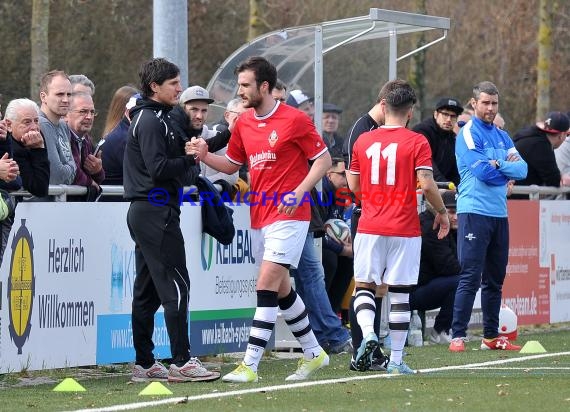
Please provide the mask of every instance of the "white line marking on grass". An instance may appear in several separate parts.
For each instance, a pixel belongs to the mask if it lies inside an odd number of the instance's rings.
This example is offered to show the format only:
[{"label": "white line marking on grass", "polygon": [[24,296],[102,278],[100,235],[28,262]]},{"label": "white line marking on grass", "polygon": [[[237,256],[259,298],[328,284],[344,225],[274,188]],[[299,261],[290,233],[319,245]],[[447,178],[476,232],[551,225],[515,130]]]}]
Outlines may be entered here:
[{"label": "white line marking on grass", "polygon": [[527,371],[534,370],[570,370],[570,367],[471,367],[469,368],[464,368],[467,369],[492,370],[523,370]]},{"label": "white line marking on grass", "polygon": [[[253,393],[267,392],[306,387],[365,380],[391,378],[402,376],[401,375],[373,374],[362,375],[316,381],[307,381],[298,383],[261,387],[223,392],[214,392],[206,394],[192,396],[171,398],[153,401],[132,403],[123,405],[116,405],[107,407],[77,410],[76,412],[110,412],[130,410],[141,408],[172,404],[182,403],[199,400],[236,396]],[[452,370],[469,369],[538,359],[552,357],[570,355],[570,351],[564,352],[540,354],[521,357],[461,365],[455,365],[443,367],[422,369],[418,370],[419,373],[423,373],[438,372]]]}]

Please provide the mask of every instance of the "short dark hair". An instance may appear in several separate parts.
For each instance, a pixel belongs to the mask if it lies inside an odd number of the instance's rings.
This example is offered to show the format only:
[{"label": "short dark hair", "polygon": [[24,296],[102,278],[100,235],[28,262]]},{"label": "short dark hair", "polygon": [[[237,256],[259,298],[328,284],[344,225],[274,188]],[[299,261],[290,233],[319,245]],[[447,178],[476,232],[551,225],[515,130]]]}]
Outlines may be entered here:
[{"label": "short dark hair", "polygon": [[139,70],[139,75],[141,86],[141,90],[143,97],[152,97],[154,93],[151,87],[151,83],[155,83],[161,85],[167,80],[177,77],[180,73],[179,67],[163,58],[154,58],[147,61],[142,64]]},{"label": "short dark hair", "polygon": [[484,81],[479,83],[473,87],[473,99],[478,100],[481,93],[484,93],[490,95],[495,95],[499,96],[499,92],[497,87],[492,82],[488,81]]},{"label": "short dark hair", "polygon": [[400,87],[405,83],[407,83],[403,80],[399,79],[394,79],[396,80],[389,81],[384,84],[381,88],[378,95],[376,104],[377,103],[378,103],[382,100],[386,99],[386,96],[391,92],[396,89]]},{"label": "short dark hair", "polygon": [[269,92],[271,93],[277,82],[277,71],[275,66],[266,59],[260,56],[252,56],[238,65],[234,72],[236,75],[244,71],[249,70],[253,72],[255,77],[257,87],[266,80],[269,86]]},{"label": "short dark hair", "polygon": [[43,74],[40,80],[40,87],[39,91],[47,94],[49,86],[55,77],[63,77],[69,80],[69,76],[63,71],[59,70],[52,70],[48,72],[44,74]]},{"label": "short dark hair", "polygon": [[410,84],[403,80],[398,79],[387,83],[388,84],[392,83],[397,86],[391,88],[391,89],[387,94],[385,98],[386,103],[392,112],[399,113],[405,113],[418,101],[414,90]]}]

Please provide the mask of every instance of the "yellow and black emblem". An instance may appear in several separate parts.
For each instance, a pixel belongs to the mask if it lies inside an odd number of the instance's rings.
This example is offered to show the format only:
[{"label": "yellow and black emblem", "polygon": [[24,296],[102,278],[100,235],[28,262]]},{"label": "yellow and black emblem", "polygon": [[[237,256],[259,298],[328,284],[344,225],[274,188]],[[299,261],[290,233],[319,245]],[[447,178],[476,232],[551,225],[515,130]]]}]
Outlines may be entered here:
[{"label": "yellow and black emblem", "polygon": [[9,317],[10,317],[9,332],[12,339],[18,349],[18,354],[22,354],[22,348],[29,336],[31,325],[31,320],[33,304],[33,300],[35,293],[35,283],[33,257],[33,240],[31,235],[26,226],[26,219],[22,219],[21,224],[12,241],[12,249],[8,287]]}]

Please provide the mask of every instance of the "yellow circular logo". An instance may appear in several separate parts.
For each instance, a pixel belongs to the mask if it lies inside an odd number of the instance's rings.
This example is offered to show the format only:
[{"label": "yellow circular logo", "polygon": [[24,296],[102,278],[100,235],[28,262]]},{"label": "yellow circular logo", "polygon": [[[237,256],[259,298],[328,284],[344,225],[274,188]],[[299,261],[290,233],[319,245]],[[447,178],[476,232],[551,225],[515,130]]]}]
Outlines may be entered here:
[{"label": "yellow circular logo", "polygon": [[26,226],[26,219],[22,219],[21,224],[12,241],[12,250],[8,283],[9,318],[10,316],[9,332],[12,339],[18,349],[18,354],[22,354],[22,348],[29,336],[31,325],[31,320],[33,304],[33,300],[35,293],[35,283],[33,257],[33,239]]}]

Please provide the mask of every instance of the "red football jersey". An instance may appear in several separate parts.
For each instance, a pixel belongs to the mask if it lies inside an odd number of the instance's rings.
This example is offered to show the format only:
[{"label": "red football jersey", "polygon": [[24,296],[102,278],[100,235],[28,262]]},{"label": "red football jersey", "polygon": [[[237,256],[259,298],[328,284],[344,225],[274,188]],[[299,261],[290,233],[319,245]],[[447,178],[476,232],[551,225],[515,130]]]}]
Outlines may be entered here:
[{"label": "red football jersey", "polygon": [[250,192],[241,199],[250,204],[251,227],[258,229],[277,221],[286,220],[310,221],[310,200],[302,201],[295,213],[291,216],[277,213],[277,208],[285,194],[294,190],[308,174],[308,160],[315,159],[327,151],[327,147],[317,132],[310,118],[303,112],[278,102],[275,107],[268,115],[261,117],[257,116],[254,110],[248,110],[240,116],[231,135],[226,156],[231,162],[240,165],[247,162],[250,174]]},{"label": "red football jersey", "polygon": [[414,237],[421,235],[417,206],[416,190],[417,182],[416,170],[421,169],[432,169],[431,150],[427,139],[422,135],[411,131],[403,127],[390,127],[382,126],[381,128],[362,134],[354,144],[349,173],[360,175],[360,187],[361,193],[356,195],[362,198],[362,212],[357,232],[387,236]]}]

